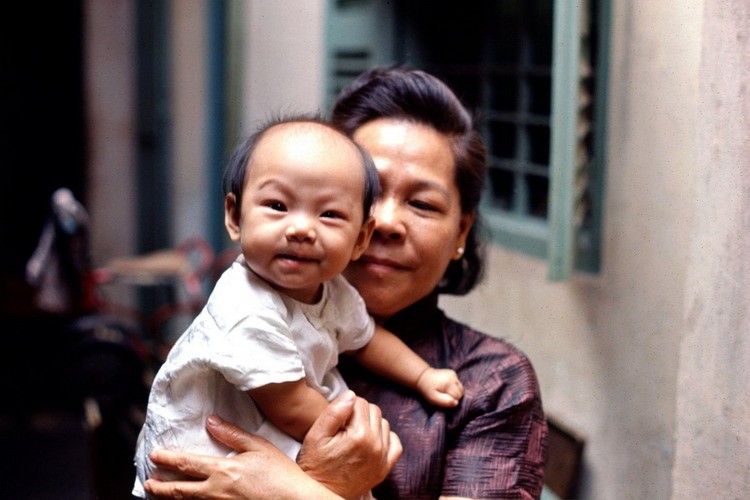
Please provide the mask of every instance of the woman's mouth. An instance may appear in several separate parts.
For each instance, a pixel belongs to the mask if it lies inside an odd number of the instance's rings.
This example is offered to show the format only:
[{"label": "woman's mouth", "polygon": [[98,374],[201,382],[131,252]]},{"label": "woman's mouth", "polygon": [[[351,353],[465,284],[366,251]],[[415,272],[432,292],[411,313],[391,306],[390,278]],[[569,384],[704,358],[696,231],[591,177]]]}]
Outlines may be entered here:
[{"label": "woman's mouth", "polygon": [[408,269],[408,266],[404,265],[401,263],[390,259],[373,256],[364,255],[359,259],[358,263],[363,266],[369,269],[382,272],[393,271],[399,271]]}]

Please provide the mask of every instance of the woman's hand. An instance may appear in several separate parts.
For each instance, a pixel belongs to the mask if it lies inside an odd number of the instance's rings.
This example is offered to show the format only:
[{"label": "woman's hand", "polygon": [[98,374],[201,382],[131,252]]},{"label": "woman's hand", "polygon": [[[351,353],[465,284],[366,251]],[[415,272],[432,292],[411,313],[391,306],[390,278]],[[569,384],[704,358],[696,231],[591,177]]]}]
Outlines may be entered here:
[{"label": "woman's hand", "polygon": [[162,481],[150,478],[145,484],[146,492],[157,498],[252,499],[340,498],[335,492],[345,497],[358,496],[381,482],[401,455],[401,444],[381,416],[378,408],[355,396],[353,392],[347,391],[329,405],[307,434],[297,465],[270,443],[216,417],[207,418],[207,429],[218,440],[237,451],[237,455],[227,458],[161,450],[153,452],[149,457],[157,466],[193,477],[196,481]]},{"label": "woman's hand", "polygon": [[197,481],[162,481],[153,478],[146,481],[145,488],[149,495],[157,498],[246,499],[291,499],[306,498],[341,499],[305,474],[295,463],[265,439],[253,435],[215,416],[207,418],[206,428],[218,440],[236,450],[239,454],[228,458],[158,450],[149,456],[157,466],[194,477]]},{"label": "woman's hand", "polygon": [[381,414],[380,409],[361,398],[355,397],[353,392],[348,391],[344,396],[353,405],[347,414],[343,406],[336,407],[337,400],[318,419],[305,437],[297,462],[308,475],[338,494],[348,498],[360,496],[382,482],[401,456],[402,450],[400,441]]}]

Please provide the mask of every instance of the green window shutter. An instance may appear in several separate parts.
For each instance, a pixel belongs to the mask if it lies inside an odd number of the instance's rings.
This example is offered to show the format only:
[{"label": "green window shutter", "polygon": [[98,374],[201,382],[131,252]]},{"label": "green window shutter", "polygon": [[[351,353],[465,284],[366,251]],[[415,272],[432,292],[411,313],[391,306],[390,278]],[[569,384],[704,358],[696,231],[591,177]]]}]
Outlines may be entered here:
[{"label": "green window shutter", "polygon": [[575,193],[573,182],[575,177],[576,155],[576,142],[578,115],[578,64],[580,57],[580,35],[582,1],[574,0],[567,0],[554,2],[552,82],[552,114],[550,160],[550,200],[548,217],[549,227],[548,254],[549,279],[560,280],[568,278],[572,272],[574,259],[575,231],[573,216]]},{"label": "green window shutter", "polygon": [[569,278],[576,264],[579,230],[590,202],[589,191],[590,176],[594,154],[591,145],[593,100],[588,82],[593,79],[590,52],[590,23],[588,19],[590,9],[587,0],[556,0],[554,6],[552,80],[552,111],[550,161],[550,200],[548,218],[549,234],[547,254],[548,266],[548,279],[553,280],[564,280]]},{"label": "green window shutter", "polygon": [[325,102],[329,108],[337,94],[358,75],[373,66],[392,62],[393,41],[392,26],[392,6],[388,3],[372,0],[329,0],[327,4],[326,23],[326,78],[327,84]]}]

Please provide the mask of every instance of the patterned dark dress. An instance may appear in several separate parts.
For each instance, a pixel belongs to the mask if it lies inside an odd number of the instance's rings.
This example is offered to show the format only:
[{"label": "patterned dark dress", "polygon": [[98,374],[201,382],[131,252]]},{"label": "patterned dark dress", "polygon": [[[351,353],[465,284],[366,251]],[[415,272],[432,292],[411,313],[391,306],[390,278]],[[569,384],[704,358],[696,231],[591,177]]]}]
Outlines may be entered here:
[{"label": "patterned dark dress", "polygon": [[387,479],[372,492],[379,499],[429,499],[444,496],[515,499],[538,498],[541,493],[547,446],[547,428],[537,380],[530,362],[520,350],[503,340],[488,336],[447,318],[437,306],[437,295],[431,295],[390,319],[384,326],[396,334],[432,366],[455,369],[464,386],[465,394],[457,408],[448,410],[439,409],[424,402],[418,394],[367,372],[345,356],[341,357],[340,368],[348,384],[357,394],[378,405],[403,444],[404,454]]}]

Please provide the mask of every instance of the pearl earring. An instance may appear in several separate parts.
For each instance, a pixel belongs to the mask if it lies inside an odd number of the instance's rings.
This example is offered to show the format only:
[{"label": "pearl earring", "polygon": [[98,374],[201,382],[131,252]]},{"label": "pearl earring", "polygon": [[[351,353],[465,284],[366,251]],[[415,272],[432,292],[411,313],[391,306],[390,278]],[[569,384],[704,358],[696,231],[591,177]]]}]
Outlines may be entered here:
[{"label": "pearl earring", "polygon": [[463,255],[465,250],[464,247],[458,247],[456,250],[457,258],[461,258]]}]

